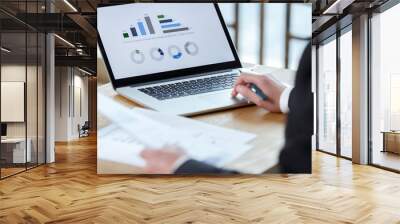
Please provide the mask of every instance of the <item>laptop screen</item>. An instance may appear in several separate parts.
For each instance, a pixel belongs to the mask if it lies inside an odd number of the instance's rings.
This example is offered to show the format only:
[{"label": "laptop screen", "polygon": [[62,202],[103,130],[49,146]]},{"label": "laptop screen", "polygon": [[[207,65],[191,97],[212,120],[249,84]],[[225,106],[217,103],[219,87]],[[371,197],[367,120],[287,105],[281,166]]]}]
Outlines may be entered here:
[{"label": "laptop screen", "polygon": [[179,70],[183,69],[236,61],[237,57],[228,34],[224,30],[224,25],[219,16],[216,6],[212,3],[136,3],[122,5],[103,7],[98,8],[97,17],[97,26],[103,49],[106,55],[108,65],[115,80]]}]

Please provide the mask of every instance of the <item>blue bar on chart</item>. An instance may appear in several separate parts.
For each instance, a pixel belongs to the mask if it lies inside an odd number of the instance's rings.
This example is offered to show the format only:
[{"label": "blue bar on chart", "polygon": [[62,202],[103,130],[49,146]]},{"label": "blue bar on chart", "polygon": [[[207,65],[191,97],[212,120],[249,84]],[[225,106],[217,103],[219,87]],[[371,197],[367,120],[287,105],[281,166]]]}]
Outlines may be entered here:
[{"label": "blue bar on chart", "polygon": [[137,23],[140,31],[141,35],[146,35],[145,27],[144,26],[143,22],[139,22]]},{"label": "blue bar on chart", "polygon": [[157,17],[161,28],[163,33],[171,33],[184,31],[188,31],[190,29],[187,27],[182,27],[183,25],[179,21],[171,19],[166,18],[166,16],[164,15],[158,15]]},{"label": "blue bar on chart", "polygon": [[181,25],[180,23],[175,23],[173,24],[161,25],[161,28],[170,28],[182,26]]},{"label": "blue bar on chart", "polygon": [[138,35],[135,27],[131,27],[130,29],[133,37],[139,36]]}]

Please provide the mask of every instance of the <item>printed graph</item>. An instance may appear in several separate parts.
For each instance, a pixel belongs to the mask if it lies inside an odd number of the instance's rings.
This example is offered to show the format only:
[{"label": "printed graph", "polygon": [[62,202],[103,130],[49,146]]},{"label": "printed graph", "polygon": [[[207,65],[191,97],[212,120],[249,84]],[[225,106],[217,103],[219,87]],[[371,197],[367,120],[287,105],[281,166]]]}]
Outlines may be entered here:
[{"label": "printed graph", "polygon": [[167,18],[165,15],[161,14],[156,16],[160,25],[161,29],[163,33],[171,33],[185,31],[189,30],[189,28],[184,26],[178,21],[175,20],[171,18]]}]

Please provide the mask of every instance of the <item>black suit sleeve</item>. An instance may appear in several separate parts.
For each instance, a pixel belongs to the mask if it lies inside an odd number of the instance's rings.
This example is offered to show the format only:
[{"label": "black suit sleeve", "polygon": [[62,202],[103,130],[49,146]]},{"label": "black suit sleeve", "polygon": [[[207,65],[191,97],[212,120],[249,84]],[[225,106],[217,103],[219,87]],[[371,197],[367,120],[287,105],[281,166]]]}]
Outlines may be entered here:
[{"label": "black suit sleeve", "polygon": [[311,139],[313,131],[313,98],[311,90],[311,44],[309,44],[302,55],[296,77],[295,86],[290,95],[288,104],[289,106],[289,111],[287,124],[285,132],[285,144],[280,154],[279,161],[279,165],[282,173],[311,173]]},{"label": "black suit sleeve", "polygon": [[236,174],[239,173],[235,171],[218,168],[209,164],[190,159],[180,166],[175,172],[175,174]]}]

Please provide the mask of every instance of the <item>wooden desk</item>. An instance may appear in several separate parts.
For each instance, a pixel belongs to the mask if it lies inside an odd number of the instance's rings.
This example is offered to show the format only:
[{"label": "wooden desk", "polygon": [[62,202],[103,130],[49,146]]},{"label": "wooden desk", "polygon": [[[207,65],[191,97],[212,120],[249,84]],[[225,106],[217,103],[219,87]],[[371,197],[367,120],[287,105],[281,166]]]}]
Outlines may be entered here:
[{"label": "wooden desk", "polygon": [[398,154],[400,154],[400,131],[384,131],[380,133],[384,134],[383,135],[383,151],[381,152],[390,152]]},{"label": "wooden desk", "polygon": [[[273,166],[277,164],[279,152],[283,145],[284,141],[284,132],[286,120],[286,116],[278,113],[270,113],[262,109],[255,106],[247,106],[249,107],[240,108],[200,115],[191,118],[212,124],[249,132],[257,134],[257,138],[251,142],[254,147],[245,154],[225,167],[226,168],[234,169],[244,173],[258,174],[263,172]],[[294,85],[294,71],[278,69],[263,66],[259,66],[254,70],[261,72],[265,72],[272,73],[278,79],[290,85]],[[140,106],[127,99],[117,94],[112,88],[111,83],[98,86],[98,92],[110,97],[116,101],[129,107],[137,107]],[[107,125],[101,115],[102,114],[98,114],[98,127],[99,129]]]}]

